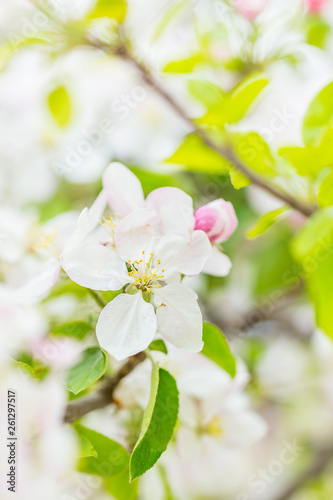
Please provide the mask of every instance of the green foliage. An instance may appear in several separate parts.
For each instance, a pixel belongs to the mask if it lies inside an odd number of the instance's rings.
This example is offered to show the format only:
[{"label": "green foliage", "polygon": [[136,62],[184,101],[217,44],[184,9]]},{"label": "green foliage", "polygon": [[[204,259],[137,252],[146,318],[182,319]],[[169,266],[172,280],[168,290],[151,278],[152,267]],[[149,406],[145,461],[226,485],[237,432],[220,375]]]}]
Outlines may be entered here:
[{"label": "green foliage", "polygon": [[231,182],[234,188],[238,190],[251,184],[251,181],[235,167],[230,167],[229,173]]},{"label": "green foliage", "polygon": [[288,207],[283,207],[267,213],[260,217],[254,226],[247,230],[246,236],[251,239],[257,237],[265,232],[279,219],[281,214],[285,213]]},{"label": "green foliage", "polygon": [[166,73],[191,73],[198,64],[203,62],[204,59],[201,53],[198,53],[186,58],[168,63],[162,70]]},{"label": "green foliage", "polygon": [[89,387],[99,379],[100,379],[105,372],[107,363],[106,356],[104,352],[98,347],[90,347],[83,352],[82,359],[74,366],[69,371],[66,380],[67,389],[75,394],[77,394],[85,389]]},{"label": "green foliage", "polygon": [[165,160],[164,162],[184,165],[189,170],[205,172],[215,172],[220,173],[227,172],[229,168],[229,162],[213,151],[204,144],[200,138],[195,135],[188,135],[177,151],[172,156]]},{"label": "green foliage", "polygon": [[331,169],[331,172],[325,178],[322,182],[319,187],[317,199],[318,200],[318,204],[323,208],[328,206],[333,205],[333,172]]},{"label": "green foliage", "polygon": [[225,337],[223,333],[215,325],[208,323],[204,323],[203,328],[203,338],[204,346],[201,353],[214,362],[224,370],[233,378],[236,374],[236,361],[234,357],[231,352]]},{"label": "green foliage", "polygon": [[138,481],[129,482],[129,470],[128,468],[123,472],[115,476],[106,479],[105,482],[106,490],[117,500],[136,500],[138,496]]},{"label": "green foliage", "polygon": [[317,16],[308,17],[307,22],[305,27],[306,29],[306,37],[307,43],[314,46],[323,49],[326,43],[327,39],[330,32],[330,25],[324,21],[321,17]]},{"label": "green foliage", "polygon": [[29,354],[25,353],[21,353],[17,359],[13,360],[14,366],[22,370],[31,376],[34,380],[39,381],[43,379],[49,372],[49,368],[40,361],[32,358]]},{"label": "green foliage", "polygon": [[293,242],[292,248],[295,256],[302,265],[303,269],[303,274],[306,281],[308,293],[315,309],[317,325],[325,331],[327,335],[333,339],[333,324],[332,320],[333,300],[333,289],[332,285],[333,279],[333,207],[328,207],[315,213],[315,214],[296,237]]},{"label": "green foliage", "polygon": [[267,85],[269,81],[267,78],[260,75],[253,75],[243,80],[230,94],[230,100],[228,108],[228,115],[227,122],[231,124],[240,121],[245,116],[260,93]]},{"label": "green foliage", "polygon": [[228,94],[224,93],[221,88],[209,82],[202,81],[190,80],[188,84],[188,88],[191,94],[203,104],[207,107],[207,111],[203,117],[196,121],[199,123],[224,129],[226,124],[233,124],[243,119],[250,110],[253,104],[260,93],[268,83],[267,78],[255,75],[245,79]]},{"label": "green foliage", "polygon": [[81,458],[92,457],[97,458],[97,453],[91,442],[87,437],[82,434],[78,434],[80,444],[80,448],[79,457]]},{"label": "green foliage", "polygon": [[311,103],[305,117],[303,124],[303,139],[305,144],[311,146],[319,145],[328,127],[330,127],[333,123],[333,81],[322,90],[321,90]]},{"label": "green foliage", "polygon": [[126,0],[97,0],[95,4],[88,17],[91,19],[96,19],[104,17],[115,19],[117,22],[122,23],[126,15],[127,9],[127,4]]},{"label": "green foliage", "polygon": [[88,333],[92,331],[92,328],[90,324],[82,321],[72,321],[67,323],[59,325],[52,330],[52,335],[59,336],[65,336],[74,337],[78,339],[78,340],[82,340],[86,337]]},{"label": "green foliage", "polygon": [[162,352],[166,354],[168,353],[168,351],[164,341],[162,339],[159,339],[152,341],[148,349]]},{"label": "green foliage", "polygon": [[132,481],[143,474],[155,464],[165,450],[172,436],[177,419],[179,402],[176,382],[172,376],[165,370],[159,367],[156,363],[153,368],[150,400],[144,415],[142,425],[141,432],[130,459],[130,476]]},{"label": "green foliage", "polygon": [[64,86],[58,86],[50,93],[47,100],[48,102],[49,109],[53,118],[59,127],[64,128],[69,124],[71,118],[72,110],[71,100],[69,94],[67,90]]},{"label": "green foliage", "polygon": [[83,473],[98,475],[106,478],[120,474],[128,469],[129,458],[129,454],[122,445],[101,434],[76,423],[74,427],[81,439],[86,438],[91,444],[97,455],[97,457],[93,456],[88,456],[80,458],[78,466],[78,470]]},{"label": "green foliage", "polygon": [[238,156],[244,163],[259,174],[269,174],[271,175],[275,173],[275,160],[268,145],[258,133],[254,132],[244,134],[238,133],[233,134],[231,138]]}]

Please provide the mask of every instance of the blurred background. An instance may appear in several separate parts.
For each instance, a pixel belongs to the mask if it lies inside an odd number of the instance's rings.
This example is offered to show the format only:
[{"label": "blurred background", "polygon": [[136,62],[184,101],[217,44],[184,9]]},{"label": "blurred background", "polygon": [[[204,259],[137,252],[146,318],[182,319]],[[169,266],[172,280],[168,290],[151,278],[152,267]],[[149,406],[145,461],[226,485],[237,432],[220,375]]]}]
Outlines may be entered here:
[{"label": "blurred background", "polygon": [[[221,142],[231,141],[239,157],[254,165],[264,165],[257,172],[306,203],[315,204],[318,179],[310,168],[314,157],[293,155],[294,150],[303,148],[302,126],[309,106],[318,93],[333,80],[333,2],[329,0],[130,0],[117,2],[117,16],[107,16],[107,2],[99,2],[104,15],[96,13],[96,2],[85,0],[2,0],[0,4],[0,305],[1,345],[0,391],[16,386],[19,404],[19,461],[18,498],[82,499],[207,500],[330,500],[333,496],[333,348],[331,340],[316,326],[313,307],[305,291],[306,272],[292,250],[294,236],[303,226],[307,218],[236,173],[231,174],[197,142],[187,143],[191,128],[145,80],[134,65],[108,51],[120,34],[134,55],[192,119]],[[45,298],[22,306],[12,302],[7,291],[23,286],[35,274],[40,258],[34,255],[42,234],[47,237],[56,220],[65,216],[69,229],[83,208],[92,204],[102,187],[101,175],[111,161],[120,161],[130,168],[141,181],[145,194],[161,186],[178,186],[193,197],[195,209],[220,197],[233,203],[239,222],[236,233],[222,246],[234,265],[228,277],[222,279],[206,275],[185,279],[198,294],[205,320],[217,325],[225,334],[239,366],[235,380],[212,366],[170,350],[170,358],[161,361],[179,376],[179,387],[185,393],[179,433],[157,466],[127,490],[103,478],[76,471],[78,442],[71,428],[61,421],[69,395],[64,386],[66,372],[77,360],[83,347],[96,342],[92,331],[83,340],[54,334],[54,327],[69,320],[95,321],[100,311],[86,291],[63,277]],[[114,406],[87,414],[83,424],[121,443],[131,443],[137,434],[149,390],[149,370],[144,362],[119,388]],[[189,436],[193,400],[207,409],[210,399],[222,405],[226,424],[211,425]],[[1,401],[2,427],[6,427],[5,400]],[[257,91],[246,87],[250,81],[261,82]],[[261,421],[245,421],[251,411]],[[117,370],[118,364],[110,360],[110,374]],[[6,450],[0,450],[1,461],[6,460]],[[220,96],[224,103],[221,110],[216,103]],[[4,487],[1,498],[11,495]],[[328,275],[327,294],[332,286]]]}]

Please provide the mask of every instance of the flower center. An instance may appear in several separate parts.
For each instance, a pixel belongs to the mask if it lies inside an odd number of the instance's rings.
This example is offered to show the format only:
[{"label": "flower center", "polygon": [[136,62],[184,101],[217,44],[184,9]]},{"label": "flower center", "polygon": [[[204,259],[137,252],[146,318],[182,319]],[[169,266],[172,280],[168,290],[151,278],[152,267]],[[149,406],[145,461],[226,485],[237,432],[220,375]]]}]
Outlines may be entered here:
[{"label": "flower center", "polygon": [[142,251],[143,258],[139,260],[132,261],[128,259],[129,274],[134,280],[134,285],[139,289],[143,291],[151,292],[151,287],[156,287],[161,288],[161,285],[157,282],[164,279],[164,275],[165,269],[162,269],[161,260],[155,257],[154,253],[150,253],[148,261],[145,256],[145,251]]},{"label": "flower center", "polygon": [[212,419],[203,429],[204,432],[207,433],[216,438],[220,438],[223,434],[223,430],[222,419],[218,416],[216,416],[212,418]]}]

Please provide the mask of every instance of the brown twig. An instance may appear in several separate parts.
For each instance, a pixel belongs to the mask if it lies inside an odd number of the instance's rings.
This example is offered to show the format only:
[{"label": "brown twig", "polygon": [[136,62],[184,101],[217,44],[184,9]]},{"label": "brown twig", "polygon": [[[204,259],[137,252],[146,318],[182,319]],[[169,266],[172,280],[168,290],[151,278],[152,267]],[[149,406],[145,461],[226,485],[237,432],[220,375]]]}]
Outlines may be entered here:
[{"label": "brown twig", "polygon": [[294,480],[282,493],[278,494],[274,500],[288,500],[292,498],[292,495],[302,488],[312,479],[323,473],[333,460],[333,446],[327,448],[317,452],[317,456],[311,465],[302,473],[297,477]]},{"label": "brown twig", "polygon": [[[231,162],[234,166],[237,169],[248,178],[251,182],[287,204],[307,217],[313,214],[316,208],[305,204],[298,200],[288,193],[282,191],[268,183],[241,162],[229,147],[223,147],[215,143],[204,130],[199,127],[187,114],[186,112],[157,80],[146,66],[137,60],[124,44],[116,48],[113,52],[125,61],[131,64],[139,73],[143,81],[157,93],[175,112],[181,119],[189,125],[192,130],[203,142],[207,146],[223,158]],[[94,46],[105,51],[107,47],[103,47],[98,45]]]},{"label": "brown twig", "polygon": [[131,357],[128,360],[113,377],[108,380],[102,387],[95,392],[81,398],[75,400],[68,403],[64,418],[65,423],[71,423],[88,413],[94,410],[102,408],[112,403],[113,395],[116,388],[122,379],[134,370],[134,368],[146,359],[146,353],[141,352]]}]

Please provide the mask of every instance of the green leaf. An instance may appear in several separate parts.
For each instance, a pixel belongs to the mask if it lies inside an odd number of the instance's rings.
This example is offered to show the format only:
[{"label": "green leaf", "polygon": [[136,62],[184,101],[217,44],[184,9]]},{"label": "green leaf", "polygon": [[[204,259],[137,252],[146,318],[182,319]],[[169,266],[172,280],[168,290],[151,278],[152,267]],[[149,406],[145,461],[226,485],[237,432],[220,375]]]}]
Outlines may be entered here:
[{"label": "green leaf", "polygon": [[275,161],[268,145],[258,133],[251,132],[246,134],[236,133],[231,135],[231,139],[238,157],[248,166],[252,168],[255,171],[261,174],[275,174]]},{"label": "green leaf", "polygon": [[97,457],[97,453],[91,442],[88,438],[81,434],[78,434],[78,435],[80,442],[80,449],[79,456],[80,458],[91,457]]},{"label": "green leaf", "polygon": [[284,213],[289,207],[283,207],[267,213],[260,217],[254,226],[247,230],[246,234],[248,238],[252,239],[262,234],[268,230],[280,217],[280,215]]},{"label": "green leaf", "polygon": [[324,179],[319,188],[318,194],[317,198],[319,206],[323,207],[327,207],[328,206],[333,205],[333,172],[332,169],[328,176]]},{"label": "green leaf", "polygon": [[195,68],[199,63],[203,62],[203,58],[202,54],[196,54],[192,56],[184,59],[170,62],[163,68],[163,73],[176,73],[180,74],[187,73],[192,73]]},{"label": "green leaf", "polygon": [[333,323],[332,319],[333,301],[333,289],[332,285],[333,279],[333,207],[328,207],[315,213],[293,241],[292,249],[296,258],[303,265],[303,277],[305,278],[309,296],[315,308],[316,318],[317,325],[333,340]]},{"label": "green leaf", "polygon": [[67,126],[70,120],[71,116],[71,102],[69,94],[64,86],[58,86],[49,94],[48,99],[48,103],[49,109],[54,119],[58,126],[63,128]]},{"label": "green leaf", "polygon": [[172,437],[177,418],[179,405],[177,384],[173,377],[165,370],[154,365],[152,376],[151,393],[150,400],[144,415],[141,432],[130,459],[130,473],[131,481],[142,475],[154,465],[166,449],[169,442]]},{"label": "green leaf", "polygon": [[249,185],[251,182],[246,176],[234,167],[232,166],[229,171],[231,183],[235,189],[240,189]]},{"label": "green leaf", "polygon": [[323,49],[327,40],[327,38],[330,32],[330,25],[324,21],[321,17],[317,16],[308,17],[306,26],[305,26],[307,34],[307,43],[317,47]]},{"label": "green leaf", "polygon": [[67,389],[75,394],[77,394],[90,386],[100,378],[105,373],[107,361],[105,353],[98,347],[90,347],[83,352],[83,356],[79,363],[72,367],[69,371],[66,380]]},{"label": "green leaf", "polygon": [[244,80],[231,92],[228,107],[227,122],[230,124],[240,121],[247,113],[258,96],[267,85],[269,81],[266,77],[256,75],[248,77]]},{"label": "green leaf", "polygon": [[203,328],[203,338],[204,346],[201,352],[204,355],[219,366],[224,370],[233,378],[236,374],[236,361],[230,350],[227,342],[222,332],[215,325],[208,323],[204,323]]},{"label": "green leaf", "polygon": [[117,500],[136,500],[138,497],[138,481],[129,482],[129,470],[128,468],[123,472],[115,476],[106,479],[105,482],[106,490]]},{"label": "green leaf", "polygon": [[114,19],[119,23],[123,22],[126,15],[127,8],[127,4],[126,0],[97,0],[93,9],[88,15],[89,19],[96,19],[104,17]]},{"label": "green leaf", "polygon": [[314,146],[320,144],[322,138],[326,130],[333,122],[333,81],[323,89],[319,93],[312,101],[306,114],[303,124],[303,139],[305,144]]},{"label": "green leaf", "polygon": [[183,165],[192,171],[224,173],[228,171],[230,165],[228,161],[213,151],[204,144],[200,138],[195,135],[188,135],[177,151],[172,156],[165,160],[165,162],[179,164]]},{"label": "green leaf", "polygon": [[75,337],[80,340],[84,339],[88,333],[92,331],[91,325],[85,322],[81,321],[72,321],[55,327],[52,331],[52,335],[60,336],[64,336]]},{"label": "green leaf", "polygon": [[166,354],[168,353],[168,351],[164,341],[162,339],[159,339],[152,341],[149,346],[149,349],[162,352]]},{"label": "green leaf", "polygon": [[95,450],[97,454],[97,457],[91,456],[80,458],[78,466],[78,470],[83,473],[98,475],[104,477],[114,476],[123,472],[128,468],[129,460],[129,454],[122,445],[117,442],[112,440],[105,436],[76,423],[74,427],[80,437],[88,439]]},{"label": "green leaf", "polygon": [[198,80],[190,79],[187,83],[187,87],[190,94],[196,99],[200,102],[207,107],[222,105],[225,95],[220,87],[210,82]]}]

